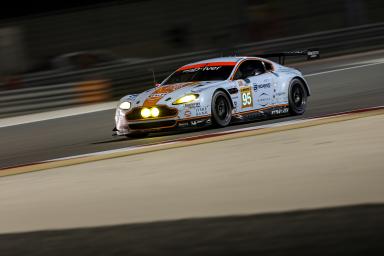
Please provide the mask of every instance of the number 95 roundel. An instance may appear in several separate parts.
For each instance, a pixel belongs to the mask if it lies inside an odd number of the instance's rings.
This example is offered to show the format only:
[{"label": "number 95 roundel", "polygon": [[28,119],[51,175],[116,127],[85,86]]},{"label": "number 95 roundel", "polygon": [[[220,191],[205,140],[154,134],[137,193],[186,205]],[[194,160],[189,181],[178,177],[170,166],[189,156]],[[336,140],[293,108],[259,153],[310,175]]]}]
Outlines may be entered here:
[{"label": "number 95 roundel", "polygon": [[241,95],[242,107],[243,108],[253,107],[253,100],[252,91],[250,86],[248,86],[246,87],[240,88]]}]

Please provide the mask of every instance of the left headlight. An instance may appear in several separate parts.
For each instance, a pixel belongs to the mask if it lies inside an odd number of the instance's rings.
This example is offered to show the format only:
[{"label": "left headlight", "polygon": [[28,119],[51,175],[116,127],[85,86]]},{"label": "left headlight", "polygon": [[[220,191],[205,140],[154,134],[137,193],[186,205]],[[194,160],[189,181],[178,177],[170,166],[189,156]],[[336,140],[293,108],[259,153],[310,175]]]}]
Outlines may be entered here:
[{"label": "left headlight", "polygon": [[173,105],[184,104],[191,102],[197,99],[200,96],[197,94],[189,94],[187,95],[186,95],[180,98],[174,102],[173,101]]},{"label": "left headlight", "polygon": [[131,107],[131,103],[126,101],[124,102],[123,102],[119,104],[119,108],[123,110],[129,110]]}]

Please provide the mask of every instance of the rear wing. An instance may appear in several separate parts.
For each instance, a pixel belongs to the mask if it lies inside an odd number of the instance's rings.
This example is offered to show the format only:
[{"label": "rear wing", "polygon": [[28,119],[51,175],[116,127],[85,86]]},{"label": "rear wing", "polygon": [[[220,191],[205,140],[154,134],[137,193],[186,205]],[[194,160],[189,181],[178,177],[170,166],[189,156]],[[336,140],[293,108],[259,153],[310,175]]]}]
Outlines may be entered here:
[{"label": "rear wing", "polygon": [[312,60],[321,58],[320,57],[320,53],[319,49],[310,49],[306,50],[301,50],[285,52],[275,53],[269,53],[258,55],[256,56],[259,57],[266,58],[277,57],[279,60],[279,64],[284,65],[286,56],[287,57],[300,56],[307,56],[307,60]]}]

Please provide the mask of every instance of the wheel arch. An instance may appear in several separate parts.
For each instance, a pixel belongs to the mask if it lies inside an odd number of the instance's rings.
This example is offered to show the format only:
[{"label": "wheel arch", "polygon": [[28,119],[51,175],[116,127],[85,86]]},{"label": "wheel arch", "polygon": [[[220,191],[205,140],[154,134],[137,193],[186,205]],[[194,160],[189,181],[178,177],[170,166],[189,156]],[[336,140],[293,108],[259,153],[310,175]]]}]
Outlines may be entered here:
[{"label": "wheel arch", "polygon": [[307,95],[308,96],[312,95],[311,94],[311,92],[307,83],[305,79],[299,76],[295,76],[297,77],[293,77],[291,80],[289,88],[289,90],[291,86],[291,82],[295,79],[300,80],[304,85]]},{"label": "wheel arch", "polygon": [[230,102],[232,108],[234,108],[234,104],[230,95],[228,91],[223,88],[217,88],[217,89],[213,91],[212,96],[213,98],[213,96],[217,91],[221,91],[225,93],[227,96]]}]

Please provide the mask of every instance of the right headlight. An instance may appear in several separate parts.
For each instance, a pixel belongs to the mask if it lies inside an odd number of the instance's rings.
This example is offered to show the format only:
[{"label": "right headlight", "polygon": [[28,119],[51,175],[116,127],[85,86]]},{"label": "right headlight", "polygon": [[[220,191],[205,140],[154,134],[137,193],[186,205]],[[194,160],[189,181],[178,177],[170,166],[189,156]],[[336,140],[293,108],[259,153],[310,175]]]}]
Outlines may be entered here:
[{"label": "right headlight", "polygon": [[187,95],[186,95],[178,99],[174,102],[171,104],[176,105],[189,103],[196,100],[199,96],[198,94],[189,94]]},{"label": "right headlight", "polygon": [[131,107],[131,103],[126,101],[123,102],[119,104],[119,108],[123,110],[129,110]]}]

